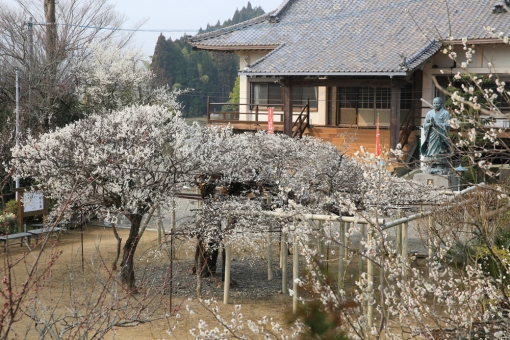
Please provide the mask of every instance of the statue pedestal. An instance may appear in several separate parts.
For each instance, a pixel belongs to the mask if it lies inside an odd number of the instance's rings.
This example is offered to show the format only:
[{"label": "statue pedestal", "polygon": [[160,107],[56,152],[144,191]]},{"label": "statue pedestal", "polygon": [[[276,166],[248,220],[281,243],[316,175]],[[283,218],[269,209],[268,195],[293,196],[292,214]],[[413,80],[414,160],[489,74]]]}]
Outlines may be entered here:
[{"label": "statue pedestal", "polygon": [[441,187],[445,189],[451,189],[452,187],[452,180],[451,176],[447,175],[441,175],[426,173],[418,173],[413,176],[413,180],[421,183],[435,187]]}]

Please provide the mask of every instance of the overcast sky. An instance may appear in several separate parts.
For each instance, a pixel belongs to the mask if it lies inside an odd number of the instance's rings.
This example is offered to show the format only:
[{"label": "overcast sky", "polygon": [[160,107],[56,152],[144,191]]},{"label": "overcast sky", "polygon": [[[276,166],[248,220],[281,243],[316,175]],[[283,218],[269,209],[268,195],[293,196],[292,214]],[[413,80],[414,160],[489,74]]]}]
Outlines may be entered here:
[{"label": "overcast sky", "polygon": [[[116,3],[116,7],[118,11],[125,14],[129,19],[127,26],[131,26],[136,22],[147,17],[148,21],[141,29],[155,29],[184,30],[189,34],[196,34],[192,29],[205,28],[208,22],[212,25],[216,24],[218,18],[222,23],[233,15],[236,8],[240,9],[248,4],[248,0],[140,0],[112,0],[112,3]],[[135,36],[135,42],[138,48],[140,46],[146,55],[152,55],[159,33],[138,32]],[[261,6],[266,13],[277,8],[283,0],[251,0],[252,7]],[[175,32],[173,33],[163,33],[167,38],[171,36],[174,40],[184,34],[184,32]]]},{"label": "overcast sky", "polygon": [[[141,29],[152,30],[170,30],[179,32],[162,32],[166,37],[179,38],[185,33],[194,35],[200,27],[205,28],[208,22],[213,26],[219,19],[221,23],[233,16],[236,8],[240,9],[248,4],[248,0],[127,0],[109,0],[109,3],[114,4],[118,12],[126,15],[129,21],[125,24],[125,28],[132,28],[134,24],[144,19],[148,19]],[[152,55],[154,50],[155,45],[160,32],[139,32],[135,33],[135,47],[141,48],[146,55]],[[263,8],[266,13],[277,8],[283,0],[250,0],[253,7],[259,6]],[[4,4],[11,5],[15,5],[15,0],[0,0],[0,7]],[[43,0],[34,0],[35,4],[40,3],[42,8]]]}]

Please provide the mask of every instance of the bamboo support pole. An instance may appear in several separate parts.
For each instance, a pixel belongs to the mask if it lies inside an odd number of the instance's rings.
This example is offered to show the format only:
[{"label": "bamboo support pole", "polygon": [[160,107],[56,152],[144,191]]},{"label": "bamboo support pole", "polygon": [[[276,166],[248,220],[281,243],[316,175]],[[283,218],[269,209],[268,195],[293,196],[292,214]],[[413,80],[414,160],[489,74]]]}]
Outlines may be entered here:
[{"label": "bamboo support pole", "polygon": [[269,230],[267,235],[268,239],[267,255],[268,269],[268,280],[272,280],[274,275],[273,270],[272,261],[273,263],[273,258],[272,239],[272,226],[269,226]]},{"label": "bamboo support pole", "polygon": [[287,289],[288,281],[288,268],[287,264],[288,260],[288,245],[285,239],[285,235],[282,231],[282,241],[281,245],[282,245],[281,251],[282,255],[282,294],[287,294],[288,292],[288,287]]},{"label": "bamboo support pole", "polygon": [[[273,269],[273,258],[272,237],[272,225],[270,225],[268,229],[267,237],[268,237],[267,257],[268,265],[268,280],[272,280],[274,276]],[[269,194],[267,197],[267,204],[270,205],[271,203],[271,197]]]},{"label": "bamboo support pole", "polygon": [[157,222],[157,237],[158,245],[161,245],[162,243],[162,227],[161,210],[159,204],[157,207],[157,213],[158,217]]},{"label": "bamboo support pole", "polygon": [[231,244],[224,245],[225,257],[225,271],[224,292],[224,297],[223,301],[225,305],[229,303],[229,296],[230,284],[231,280],[230,277],[231,271],[230,273],[231,265],[231,246]]},{"label": "bamboo support pole", "polygon": [[378,221],[374,219],[368,220],[362,217],[348,216],[329,215],[309,214],[303,214],[289,213],[273,211],[260,211],[256,212],[246,211],[232,211],[232,215],[249,216],[266,216],[273,217],[294,218],[298,218],[304,221],[314,220],[321,221],[337,221],[352,222],[376,224],[377,222],[381,225],[385,224],[385,219],[378,219]]},{"label": "bamboo support pole", "polygon": [[396,238],[396,246],[397,254],[401,256],[402,256],[403,252],[402,243],[402,224],[400,224],[396,226],[395,234]]},{"label": "bamboo support pole", "polygon": [[173,201],[172,204],[171,223],[171,234],[172,232],[171,239],[171,248],[173,256],[173,259],[176,259],[175,239],[176,231],[176,220],[175,205],[175,201]]},{"label": "bamboo support pole", "polygon": [[283,245],[284,241],[283,232],[281,232],[280,235],[280,262],[279,264],[281,270],[283,267]]},{"label": "bamboo support pole", "polygon": [[434,220],[432,216],[429,216],[428,223],[429,230],[428,235],[429,233],[428,242],[428,257],[429,277],[433,276],[431,275],[431,270],[430,270],[434,255],[434,245],[435,235],[434,237],[435,231],[435,224]]},{"label": "bamboo support pole", "polygon": [[293,249],[293,313],[296,314],[298,305],[298,290],[299,288],[297,280],[299,277],[299,248],[297,238],[298,237],[294,236]]},{"label": "bamboo support pole", "polygon": [[[369,258],[367,258],[367,271],[369,292],[373,292],[374,290],[374,266],[372,260]],[[366,333],[370,333],[370,330],[373,326],[374,311],[374,307],[372,303],[369,300],[367,303],[367,320],[368,332]],[[367,235],[367,242],[372,242],[373,236],[372,231],[370,231]]]},{"label": "bamboo support pole", "polygon": [[280,252],[279,267],[281,270],[283,267],[283,248],[284,236],[283,231],[280,231],[280,242],[279,247]]},{"label": "bamboo support pole", "polygon": [[409,249],[408,248],[408,222],[406,222],[402,224],[402,258],[405,260],[409,259],[408,258]]},{"label": "bamboo support pole", "polygon": [[318,221],[317,230],[316,229],[317,241],[316,239],[317,243],[318,251],[320,263],[323,264],[324,262],[325,249],[325,245],[322,237],[323,223],[323,221]]},{"label": "bamboo support pole", "polygon": [[[381,225],[381,230],[385,230],[393,227],[403,223],[429,216],[435,212],[431,210],[430,211],[422,212],[406,217],[397,219],[387,223],[382,222],[385,225]],[[476,188],[485,186],[484,182],[479,184],[472,186],[463,190],[460,192],[455,192],[454,198],[458,197],[475,190]],[[446,210],[451,208],[449,205],[445,207],[435,211]],[[457,204],[464,204],[470,200],[462,202]]]},{"label": "bamboo support pole", "polygon": [[345,257],[346,243],[345,245],[346,237],[346,227],[347,223],[345,222],[340,222],[339,227],[339,241],[340,243],[338,257],[339,257],[338,264],[338,292],[340,297],[340,292],[344,287],[344,281],[345,261]]},{"label": "bamboo support pole", "polygon": [[[402,224],[397,224],[395,230],[396,247],[397,253],[398,255],[402,256]],[[399,210],[397,214],[399,220],[400,219],[401,219],[403,214],[402,211]]]},{"label": "bamboo support pole", "polygon": [[358,251],[359,251],[358,256],[358,263],[359,275],[360,279],[363,272],[364,267],[363,262],[364,262],[363,259],[362,252],[363,254],[364,247],[362,242],[365,235],[366,228],[365,224],[359,224],[360,226],[360,237]]}]

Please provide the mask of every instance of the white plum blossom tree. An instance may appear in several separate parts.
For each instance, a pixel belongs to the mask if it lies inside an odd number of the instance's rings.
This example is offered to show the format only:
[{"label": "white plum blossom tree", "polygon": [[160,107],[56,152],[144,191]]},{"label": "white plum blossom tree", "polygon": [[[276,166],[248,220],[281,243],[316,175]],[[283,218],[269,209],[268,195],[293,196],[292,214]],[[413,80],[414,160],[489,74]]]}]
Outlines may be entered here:
[{"label": "white plum blossom tree", "polygon": [[166,87],[156,87],[153,78],[152,72],[145,65],[142,52],[138,50],[129,50],[107,43],[92,43],[87,47],[91,55],[75,67],[75,74],[77,82],[76,93],[81,99],[80,106],[85,113],[106,113],[133,105],[141,105],[156,104],[168,107],[175,111],[180,110],[180,104],[175,100],[180,91],[173,92]]},{"label": "white plum blossom tree", "polygon": [[143,215],[156,205],[165,203],[167,198],[181,189],[183,184],[196,167],[195,148],[200,144],[187,142],[197,134],[180,116],[161,106],[134,106],[108,114],[92,116],[36,138],[28,136],[19,147],[13,149],[13,164],[18,177],[31,177],[51,200],[57,202],[52,216],[58,216],[59,212],[68,208],[83,209],[105,216],[123,214],[132,223],[129,237],[125,242],[120,275],[122,282],[131,288],[135,289],[135,281],[133,259],[140,235],[140,225]]}]

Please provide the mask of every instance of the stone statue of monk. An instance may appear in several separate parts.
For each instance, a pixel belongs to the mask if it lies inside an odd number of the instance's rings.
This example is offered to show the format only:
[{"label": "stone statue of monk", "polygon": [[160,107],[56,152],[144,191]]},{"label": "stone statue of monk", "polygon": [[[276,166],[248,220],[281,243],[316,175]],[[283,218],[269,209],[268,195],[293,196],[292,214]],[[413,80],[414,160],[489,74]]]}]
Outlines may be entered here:
[{"label": "stone statue of monk", "polygon": [[433,99],[433,110],[430,110],[426,115],[423,130],[423,137],[424,141],[421,146],[421,155],[431,162],[435,160],[440,161],[444,158],[451,155],[451,151],[449,135],[450,125],[449,126],[450,114],[443,106],[443,102],[441,98],[437,97]]}]

